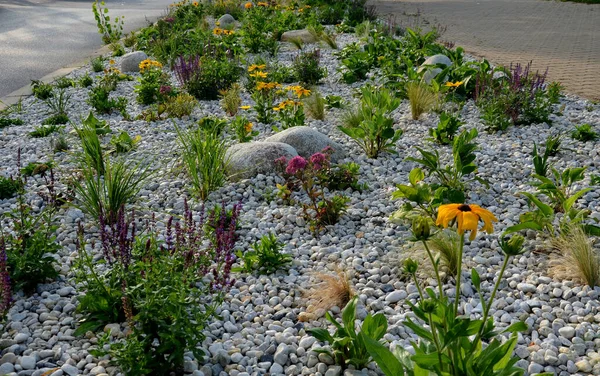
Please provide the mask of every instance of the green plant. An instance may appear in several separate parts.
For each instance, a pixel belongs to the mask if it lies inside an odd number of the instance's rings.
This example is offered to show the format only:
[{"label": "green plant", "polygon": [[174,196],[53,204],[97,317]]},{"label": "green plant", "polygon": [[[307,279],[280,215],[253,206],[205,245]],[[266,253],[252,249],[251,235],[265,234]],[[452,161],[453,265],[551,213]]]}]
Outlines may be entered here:
[{"label": "green plant", "polygon": [[97,72],[95,73],[102,72],[104,69],[104,60],[103,56],[97,56],[90,61],[93,72]]},{"label": "green plant", "polygon": [[45,137],[53,133],[61,130],[64,129],[64,126],[54,125],[56,124],[52,124],[48,125],[44,125],[37,127],[35,127],[34,131],[30,132],[29,135],[34,138],[38,138]]},{"label": "green plant", "polygon": [[430,136],[438,143],[444,145],[451,144],[458,130],[464,123],[459,118],[445,112],[440,114],[440,119],[437,128],[430,128],[429,131]]},{"label": "green plant", "polygon": [[325,116],[325,100],[321,94],[318,91],[314,90],[311,95],[304,100],[304,105],[309,116],[317,120],[324,120]]},{"label": "green plant", "polygon": [[107,122],[96,119],[91,111],[87,118],[83,120],[81,128],[77,127],[74,127],[75,131],[79,137],[82,145],[83,153],[80,159],[89,167],[93,168],[99,175],[103,175],[105,171],[104,155],[98,134],[107,134]]},{"label": "green plant", "polygon": [[[481,319],[473,319],[468,316],[459,314],[460,294],[455,294],[454,303],[444,294],[437,262],[430,251],[427,244],[431,235],[429,227],[430,218],[420,218],[413,223],[413,237],[424,245],[434,270],[438,285],[438,294],[430,288],[423,291],[416,276],[419,265],[415,260],[407,259],[404,266],[405,272],[413,278],[421,300],[416,304],[408,302],[418,322],[410,317],[403,324],[413,331],[420,340],[411,343],[416,353],[411,355],[407,350],[397,347],[392,352],[379,341],[366,335],[362,336],[368,351],[386,376],[427,374],[446,375],[492,375],[515,376],[524,374],[524,370],[514,366],[518,359],[511,354],[517,343],[517,333],[526,330],[527,326],[522,321],[512,325],[499,333],[495,331],[493,319],[489,313],[507,266],[512,258],[524,253],[522,246],[525,239],[517,235],[508,240],[500,239],[500,247],[504,255],[502,266],[489,298],[485,300],[480,277],[476,269],[471,269],[471,280],[480,297],[483,313]],[[493,231],[492,222],[498,221],[492,213],[475,205],[445,205],[440,207],[436,224],[446,228],[451,220],[458,219],[458,233],[460,237],[457,272],[456,291],[461,291],[460,286],[465,231],[471,230],[471,242],[475,239],[479,220],[483,221],[488,233]],[[501,333],[512,333],[507,341],[503,341],[497,336]],[[473,222],[467,226],[467,221]]]},{"label": "green plant", "polygon": [[32,92],[34,96],[38,99],[43,100],[47,99],[53,96],[53,86],[50,84],[37,80],[32,80],[31,82]]},{"label": "green plant", "polygon": [[532,153],[533,159],[533,163],[536,174],[542,176],[546,177],[549,167],[549,157],[557,155],[560,150],[562,139],[562,135],[558,135],[554,136],[550,136],[546,139],[544,152],[541,156],[538,152],[537,144],[534,143],[534,148]]},{"label": "green plant", "polygon": [[599,137],[598,133],[594,131],[591,125],[586,123],[575,127],[575,130],[571,132],[571,137],[576,140],[584,142],[593,141],[597,140]]},{"label": "green plant", "polygon": [[437,103],[439,99],[437,94],[428,86],[420,82],[409,82],[406,86],[406,90],[407,96],[410,102],[411,111],[413,120],[418,120],[422,114],[430,111]]},{"label": "green plant", "polygon": [[48,122],[47,124],[53,124],[55,125],[68,123],[69,119],[67,115],[67,112],[70,106],[70,100],[73,95],[66,93],[64,89],[60,89],[59,91],[52,96],[44,100],[44,103],[48,106],[49,110],[49,114],[52,114],[53,121]]},{"label": "green plant", "polygon": [[125,153],[136,149],[141,139],[139,135],[133,138],[125,131],[121,131],[118,135],[115,135],[111,138],[110,143],[116,153]]},{"label": "green plant", "polygon": [[16,180],[12,178],[8,178],[0,175],[0,199],[5,199],[14,197],[19,191],[22,187],[22,182],[18,179]]},{"label": "green plant", "polygon": [[334,317],[328,312],[326,315],[327,320],[336,327],[334,335],[330,334],[328,330],[319,328],[308,329],[308,332],[320,341],[329,343],[331,350],[325,349],[318,349],[317,352],[330,355],[338,365],[342,366],[344,369],[351,365],[358,369],[363,369],[373,360],[367,348],[368,346],[364,339],[365,336],[378,343],[383,337],[387,330],[387,320],[381,312],[375,315],[368,314],[365,318],[359,331],[356,328],[356,314],[357,296],[346,305],[342,312],[342,324],[338,323]]},{"label": "green plant", "polygon": [[47,162],[32,162],[28,163],[25,167],[21,168],[21,174],[26,177],[30,176],[39,175],[45,176],[46,172],[55,167],[53,161]]},{"label": "green plant", "polygon": [[361,192],[367,189],[368,187],[366,183],[361,184],[358,182],[358,178],[360,167],[359,163],[349,162],[348,163],[329,166],[321,170],[321,173],[324,183],[330,191],[337,190],[342,190],[350,189]]},{"label": "green plant", "polygon": [[104,170],[103,174],[98,173],[91,159],[81,158],[80,163],[80,176],[73,180],[74,190],[77,196],[77,207],[92,218],[97,219],[102,217],[111,224],[117,221],[121,208],[133,203],[138,193],[152,173],[148,165],[143,166],[142,163],[132,163],[121,160],[112,161],[108,158],[103,160]]},{"label": "green plant", "polygon": [[59,132],[59,134],[52,137],[50,141],[50,145],[54,153],[55,152],[63,152],[68,151],[70,147],[67,139],[65,134],[61,132]]},{"label": "green plant", "polygon": [[86,72],[84,75],[79,78],[78,83],[80,87],[88,87],[92,85],[94,81],[92,77]]},{"label": "green plant", "polygon": [[[39,283],[43,283],[58,276],[58,271],[55,267],[56,261],[54,256],[61,248],[56,239],[55,232],[58,227],[55,223],[55,216],[57,204],[57,196],[54,189],[54,176],[51,169],[46,181],[47,192],[40,193],[40,197],[46,202],[43,209],[37,210],[27,201],[24,180],[21,175],[8,183],[17,190],[11,193],[17,195],[16,207],[2,215],[2,226],[0,230],[0,241],[4,244],[7,256],[7,262],[10,273],[10,280],[16,291],[22,289],[27,293],[31,293]],[[0,178],[0,195],[8,194],[3,188],[3,180]]]},{"label": "green plant", "polygon": [[198,104],[197,100],[191,95],[187,93],[180,93],[175,96],[169,97],[164,104],[164,111],[171,117],[181,118],[185,116],[190,116],[194,109]]},{"label": "green plant", "polygon": [[[135,376],[150,375],[165,376],[175,373],[183,373],[184,355],[189,350],[196,359],[201,359],[205,353],[197,345],[205,339],[204,328],[215,314],[232,282],[229,272],[235,258],[233,252],[236,236],[235,230],[240,211],[240,205],[234,205],[232,219],[227,226],[223,218],[217,219],[218,227],[213,237],[205,237],[202,231],[205,223],[196,221],[186,201],[183,219],[176,224],[173,217],[169,218],[165,232],[158,232],[148,225],[138,224],[126,218],[122,209],[119,220],[114,224],[101,227],[103,261],[110,274],[108,278],[93,270],[97,265],[89,265],[80,272],[87,281],[88,294],[98,294],[98,299],[109,296],[108,304],[88,312],[84,312],[91,323],[97,326],[117,311],[127,319],[132,331],[124,338],[110,343],[111,333],[101,336],[98,348],[90,351],[96,357],[109,355],[125,374]],[[110,283],[114,281],[120,284],[121,307],[110,306],[119,303],[104,291],[118,294]],[[174,239],[170,236],[176,231],[178,235]],[[141,227],[141,231],[135,231],[136,226]],[[204,212],[198,216],[204,219]]]},{"label": "green plant", "polygon": [[458,274],[459,259],[460,239],[456,232],[445,230],[440,230],[430,240],[430,248],[439,255],[439,263],[443,270],[452,278],[456,278]]},{"label": "green plant", "polygon": [[182,151],[182,158],[188,177],[191,179],[194,192],[201,200],[206,200],[210,193],[224,184],[227,178],[226,171],[229,161],[227,154],[227,146],[215,130],[209,131],[205,131],[200,128],[183,132],[175,124]]},{"label": "green plant", "polygon": [[73,79],[64,76],[57,79],[56,79],[54,83],[57,88],[61,89],[65,89],[71,87],[75,87],[76,83]]},{"label": "green plant", "polygon": [[226,90],[239,80],[241,73],[240,67],[235,61],[207,56],[189,58],[189,61],[182,57],[174,64],[174,69],[180,83],[186,90],[190,94],[201,100],[216,100],[222,90]]},{"label": "green plant", "polygon": [[384,151],[395,153],[395,143],[402,136],[403,130],[394,130],[393,126],[394,121],[390,114],[400,105],[400,100],[394,97],[392,93],[387,89],[383,88],[375,89],[369,86],[365,86],[361,88],[362,99],[360,107],[352,114],[350,118],[345,119],[345,126],[338,127],[341,131],[353,139],[365,152],[369,158],[376,158],[380,152]]},{"label": "green plant", "polygon": [[140,63],[140,71],[139,84],[135,86],[134,90],[137,96],[138,103],[149,105],[158,102],[164,102],[166,98],[163,94],[164,90],[163,87],[169,87],[169,80],[167,74],[162,69],[162,64],[156,61],[146,59]]},{"label": "green plant", "polygon": [[66,114],[62,113],[64,114],[58,114],[52,115],[44,120],[41,125],[62,125],[67,123],[71,120],[69,118]]},{"label": "green plant", "polygon": [[112,54],[113,57],[117,57],[122,56],[125,54],[125,49],[123,45],[120,42],[116,41],[109,44],[109,49],[111,50]]},{"label": "green plant", "polygon": [[241,115],[237,115],[231,122],[231,128],[234,130],[237,140],[242,143],[245,142],[249,142],[260,133],[252,128],[254,128],[254,124],[248,120],[245,116]]},{"label": "green plant", "polygon": [[111,23],[111,19],[108,13],[108,8],[105,7],[104,1],[95,0],[92,4],[92,10],[94,14],[94,17],[97,23],[98,33],[102,35],[102,41],[106,44],[110,44],[118,41],[121,37],[123,29],[124,21],[123,22],[124,17],[114,17],[114,19]]},{"label": "green plant", "polygon": [[260,240],[252,245],[252,250],[243,251],[237,251],[236,254],[239,260],[243,261],[243,266],[238,268],[233,268],[231,271],[251,273],[257,271],[262,274],[270,274],[287,267],[292,263],[292,255],[280,252],[284,247],[283,243],[279,241],[273,233],[269,233],[268,235],[264,235]]},{"label": "green plant", "polygon": [[237,114],[242,103],[241,95],[241,87],[239,83],[235,83],[227,89],[221,91],[220,94],[221,99],[220,103],[224,111],[230,116],[234,116]]},{"label": "green plant", "polygon": [[341,67],[340,69],[342,73],[342,80],[347,84],[352,84],[359,81],[365,80],[370,70],[372,65],[368,57],[368,52],[358,51],[345,58],[342,61]]},{"label": "green plant", "polygon": [[317,49],[311,52],[304,52],[297,56],[294,60],[292,67],[297,80],[304,84],[311,85],[315,85],[319,83],[321,79],[325,77],[327,72],[325,68],[320,67],[319,63],[320,57],[320,50]]},{"label": "green plant", "polygon": [[564,88],[559,82],[553,82],[548,85],[547,90],[546,88],[547,92],[548,99],[551,103],[556,104],[560,103],[561,93],[561,91],[565,89]]},{"label": "green plant", "polygon": [[0,118],[0,129],[4,128],[11,125],[22,125],[23,123],[24,122],[20,119],[10,118],[1,117],[3,118]]},{"label": "green plant", "polygon": [[465,200],[465,190],[468,182],[476,180],[487,186],[486,181],[476,176],[469,180],[465,180],[466,176],[476,173],[477,169],[475,162],[476,156],[474,152],[478,149],[478,145],[473,141],[478,134],[476,128],[469,131],[465,130],[454,139],[452,151],[453,160],[451,164],[444,166],[441,163],[440,156],[438,150],[428,151],[420,148],[416,148],[422,156],[418,158],[409,157],[408,160],[421,164],[427,170],[427,176],[433,176],[436,180],[435,184],[432,189],[442,202],[461,203]]},{"label": "green plant", "polygon": [[328,95],[324,98],[325,102],[325,106],[327,109],[338,108],[343,108],[344,104],[343,100],[341,96],[332,95]]},{"label": "green plant", "polygon": [[135,32],[133,31],[131,31],[123,40],[123,45],[128,48],[132,48],[136,45],[137,41],[137,36]]},{"label": "green plant", "polygon": [[551,241],[552,248],[559,254],[553,255],[551,258],[549,271],[552,276],[563,279],[570,279],[582,282],[593,288],[600,285],[600,258],[597,251],[594,249],[590,238],[580,226],[574,225],[570,225],[566,231]]},{"label": "green plant", "polygon": [[122,114],[124,118],[129,118],[126,115],[126,108],[128,101],[126,97],[110,98],[110,91],[103,85],[97,85],[90,90],[88,94],[88,102],[97,112],[105,114],[111,113],[115,108]]}]

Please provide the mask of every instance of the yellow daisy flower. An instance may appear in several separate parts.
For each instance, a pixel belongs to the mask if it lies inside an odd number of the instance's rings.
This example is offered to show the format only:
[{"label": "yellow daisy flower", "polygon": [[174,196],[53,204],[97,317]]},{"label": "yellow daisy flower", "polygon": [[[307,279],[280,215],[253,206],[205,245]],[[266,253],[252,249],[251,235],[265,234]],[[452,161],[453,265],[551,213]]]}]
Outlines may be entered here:
[{"label": "yellow daisy flower", "polygon": [[459,234],[462,235],[466,231],[471,231],[470,240],[474,240],[477,234],[478,228],[478,222],[481,220],[484,224],[481,230],[491,233],[493,232],[493,227],[492,222],[497,222],[498,220],[491,212],[474,204],[449,204],[445,205],[441,205],[438,210],[438,216],[436,222],[437,227],[440,225],[446,229],[451,221],[456,218],[458,227],[457,229]]}]

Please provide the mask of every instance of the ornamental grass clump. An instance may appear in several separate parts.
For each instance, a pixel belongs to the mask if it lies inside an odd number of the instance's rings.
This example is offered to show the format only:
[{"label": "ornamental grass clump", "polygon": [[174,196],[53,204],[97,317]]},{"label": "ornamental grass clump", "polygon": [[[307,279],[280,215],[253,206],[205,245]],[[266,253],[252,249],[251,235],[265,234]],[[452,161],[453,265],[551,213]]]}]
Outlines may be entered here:
[{"label": "ornamental grass clump", "polygon": [[407,97],[410,103],[412,118],[414,120],[418,120],[421,116],[421,115],[430,111],[435,107],[439,99],[437,94],[428,86],[421,82],[417,82],[413,81],[406,84],[406,91]]},{"label": "ornamental grass clump", "polygon": [[591,287],[600,286],[600,256],[598,252],[594,247],[590,238],[580,226],[572,225],[564,232],[559,236],[551,240],[551,247],[558,253],[551,255],[549,273],[554,277],[564,280],[573,280],[579,283],[584,283]]},{"label": "ornamental grass clump", "polygon": [[241,208],[239,204],[232,205],[231,216],[226,216],[227,210],[222,210],[221,215],[215,222],[216,227],[211,237],[204,234],[204,210],[197,214],[192,212],[185,200],[183,217],[178,221],[173,217],[168,219],[164,231],[158,231],[153,221],[135,221],[133,214],[128,218],[121,207],[116,223],[110,224],[100,216],[100,245],[104,263],[93,263],[86,247],[85,237],[81,226],[78,247],[78,261],[75,266],[78,276],[87,293],[80,298],[79,310],[85,318],[77,332],[82,333],[82,325],[91,331],[100,329],[109,322],[120,322],[127,321],[130,332],[122,339],[112,338],[111,333],[99,336],[98,347],[89,351],[95,356],[110,356],[125,374],[133,376],[183,374],[184,354],[189,351],[199,360],[205,355],[200,346],[205,338],[204,330],[219,308],[228,290],[235,281],[229,274],[235,259],[233,251],[237,240],[236,230]]},{"label": "ornamental grass clump", "polygon": [[326,312],[335,306],[340,307],[346,306],[351,299],[356,295],[352,288],[349,275],[340,266],[335,266],[333,274],[320,272],[313,275],[313,282],[310,289],[303,291],[303,295],[307,302],[307,310],[299,315],[299,321],[308,321],[315,320],[325,315]]},{"label": "ornamental grass clump", "polygon": [[[423,289],[416,276],[419,268],[419,263],[411,259],[404,260],[404,272],[412,277],[420,298],[416,304],[408,303],[416,318],[408,318],[403,324],[413,331],[419,339],[413,346],[415,354],[410,354],[407,350],[397,346],[392,352],[375,338],[365,335],[361,338],[366,344],[368,351],[386,376],[410,374],[419,370],[439,375],[453,374],[460,375],[471,374],[473,369],[477,370],[476,375],[523,375],[525,371],[514,365],[520,359],[511,355],[518,341],[518,333],[528,328],[524,323],[518,322],[505,329],[500,333],[510,333],[509,339],[503,340],[495,330],[493,319],[490,315],[490,310],[510,259],[523,253],[524,237],[516,235],[509,239],[501,238],[499,242],[504,258],[500,271],[488,299],[485,299],[480,276],[475,268],[471,269],[471,282],[479,295],[483,310],[481,319],[473,319],[462,314],[460,292],[451,298],[445,294],[438,263],[429,246],[432,234],[430,218],[418,217],[413,223],[412,229],[414,240],[423,243],[437,280],[437,293],[431,288]],[[482,231],[493,233],[493,223],[499,221],[491,212],[474,204],[449,204],[440,206],[435,224],[443,228],[453,227],[453,222],[457,224],[456,231],[460,239],[458,250],[458,262],[454,291],[461,292],[463,250],[466,232],[470,232],[469,241],[474,241],[477,235],[479,222],[483,222]]]}]

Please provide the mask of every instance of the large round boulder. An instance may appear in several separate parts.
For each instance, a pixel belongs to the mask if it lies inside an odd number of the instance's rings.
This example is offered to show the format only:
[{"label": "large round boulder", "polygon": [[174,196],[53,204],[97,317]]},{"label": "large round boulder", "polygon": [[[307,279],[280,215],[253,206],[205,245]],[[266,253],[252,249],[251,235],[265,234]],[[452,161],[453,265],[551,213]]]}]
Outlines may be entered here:
[{"label": "large round boulder", "polygon": [[121,72],[139,72],[140,68],[139,67],[140,63],[148,58],[147,54],[141,51],[134,51],[124,55],[121,61]]},{"label": "large round boulder", "polygon": [[439,64],[446,67],[452,65],[452,61],[446,56],[441,54],[439,54],[428,57],[418,69],[419,74],[422,70],[426,70],[423,76],[424,81],[429,84],[442,70],[439,66]]},{"label": "large round boulder", "polygon": [[227,29],[231,26],[235,24],[235,19],[232,15],[228,14],[223,14],[218,20],[218,24],[220,28]]},{"label": "large round boulder", "polygon": [[276,165],[275,160],[281,157],[288,159],[292,158],[298,155],[295,149],[291,146],[287,144],[279,142],[253,142],[249,143],[242,143],[236,144],[229,148],[227,154],[229,162],[227,171],[233,181],[250,178],[260,174],[267,174],[275,172]]},{"label": "large round boulder", "polygon": [[315,153],[320,152],[328,146],[335,150],[331,158],[333,162],[335,162],[344,157],[344,151],[342,146],[338,143],[332,140],[327,136],[307,126],[299,126],[289,128],[274,135],[269,137],[264,141],[269,142],[281,142],[292,146],[297,152],[301,156],[307,159]]}]

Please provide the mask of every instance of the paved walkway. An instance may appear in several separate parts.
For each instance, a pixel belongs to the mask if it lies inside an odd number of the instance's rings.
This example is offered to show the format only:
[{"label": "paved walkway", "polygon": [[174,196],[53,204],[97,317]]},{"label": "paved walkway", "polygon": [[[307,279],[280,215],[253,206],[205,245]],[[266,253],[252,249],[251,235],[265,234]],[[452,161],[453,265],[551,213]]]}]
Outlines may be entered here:
[{"label": "paved walkway", "polygon": [[[80,62],[102,46],[101,37],[98,33],[92,10],[92,0],[0,0],[0,98],[25,85],[29,85],[31,80],[38,79],[61,68]],[[165,13],[168,6],[174,0],[106,0],[110,17],[125,15],[125,32],[147,25],[147,19],[152,20]]]},{"label": "paved walkway", "polygon": [[590,99],[600,100],[600,5],[541,0],[377,0],[370,2],[377,6],[378,13],[383,16],[393,14],[402,25],[411,26],[420,23],[424,29],[438,23],[448,28],[441,39],[454,42],[468,52],[478,56],[482,56],[495,63],[508,65],[512,62],[526,63],[533,60],[533,68],[542,71],[548,70],[549,80],[561,82],[569,93],[577,94]]}]

